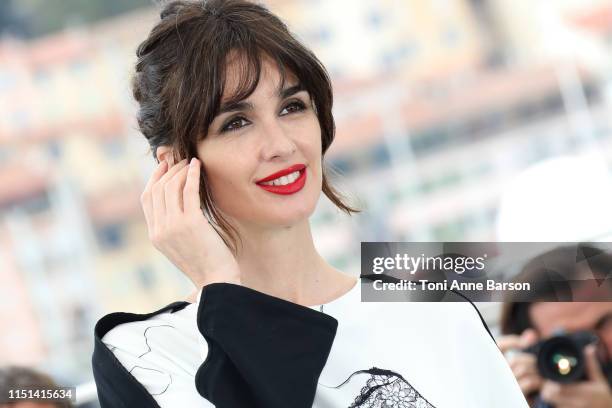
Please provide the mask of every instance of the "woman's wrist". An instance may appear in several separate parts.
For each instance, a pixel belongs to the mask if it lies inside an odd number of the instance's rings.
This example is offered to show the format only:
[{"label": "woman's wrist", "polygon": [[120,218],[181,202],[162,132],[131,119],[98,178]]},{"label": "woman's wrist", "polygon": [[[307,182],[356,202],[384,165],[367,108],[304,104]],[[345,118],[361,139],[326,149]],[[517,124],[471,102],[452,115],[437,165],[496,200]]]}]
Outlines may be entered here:
[{"label": "woman's wrist", "polygon": [[194,284],[199,289],[212,283],[229,283],[241,285],[241,279],[240,272],[237,265],[222,266],[217,263],[215,266],[198,267],[195,269],[191,269],[187,275],[191,277]]}]

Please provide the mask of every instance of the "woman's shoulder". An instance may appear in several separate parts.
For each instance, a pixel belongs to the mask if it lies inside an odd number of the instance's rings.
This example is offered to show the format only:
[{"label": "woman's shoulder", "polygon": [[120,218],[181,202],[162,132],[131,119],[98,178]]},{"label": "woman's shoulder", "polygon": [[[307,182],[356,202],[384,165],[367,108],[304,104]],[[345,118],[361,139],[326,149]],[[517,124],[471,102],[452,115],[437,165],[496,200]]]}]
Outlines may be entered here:
[{"label": "woman's shoulder", "polygon": [[372,281],[368,278],[362,280],[345,296],[338,302],[334,302],[329,310],[349,318],[353,317],[363,320],[368,316],[376,316],[376,320],[393,320],[402,321],[405,317],[423,316],[428,323],[437,322],[443,324],[447,321],[466,323],[480,332],[482,330],[494,341],[488,326],[479,309],[466,295],[454,290],[448,291],[443,298],[436,301],[411,300],[408,296],[403,301],[401,296],[391,297],[385,300],[382,296],[375,298],[371,291]]},{"label": "woman's shoulder", "polygon": [[105,315],[96,323],[95,345],[92,364],[100,398],[108,402],[106,406],[115,406],[114,401],[134,401],[127,406],[213,406],[198,394],[193,385],[196,372],[205,359],[208,351],[207,343],[198,331],[197,322],[197,310],[198,304],[180,301],[168,305],[154,312],[144,314],[117,312]]},{"label": "woman's shoulder", "polygon": [[119,312],[110,313],[102,317],[97,323],[105,326],[103,330],[97,330],[100,337],[104,342],[108,342],[118,338],[129,338],[142,335],[143,330],[148,331],[153,328],[172,328],[179,329],[185,327],[189,322],[189,316],[195,315],[192,310],[195,304],[182,304],[176,307],[171,307],[167,306],[157,311],[151,313],[143,314]]},{"label": "woman's shoulder", "polygon": [[488,326],[477,306],[466,297],[459,294],[451,293],[445,301],[434,302],[430,301],[375,301],[367,297],[363,298],[359,285],[337,301],[325,305],[321,310],[337,319],[344,330],[360,330],[365,325],[380,325],[381,331],[399,329],[409,322],[411,327],[421,326],[426,329],[432,331],[436,329],[446,330],[450,327],[456,327],[466,335],[474,334],[493,344],[495,343]]},{"label": "woman's shoulder", "polygon": [[[162,401],[173,401],[177,398],[181,399],[192,398],[200,404],[204,402],[197,392],[191,389],[197,370],[204,360],[208,351],[207,344],[199,332],[196,320],[198,303],[175,302],[152,313],[142,314],[118,312],[107,314],[99,320],[96,326],[96,348],[93,358],[94,371],[98,370],[98,376],[101,381],[109,375],[123,375],[126,383],[131,383],[135,380],[143,386],[147,393],[154,397],[161,406],[165,406]],[[135,388],[141,387],[134,383]]]},{"label": "woman's shoulder", "polygon": [[102,339],[112,330],[118,327],[122,327],[121,331],[124,331],[126,327],[134,327],[130,324],[145,321],[165,313],[174,313],[183,309],[189,305],[189,303],[184,301],[176,301],[165,306],[155,311],[147,313],[119,312],[110,312],[100,317],[97,321],[94,328],[94,337],[97,339]]},{"label": "woman's shoulder", "polygon": [[180,359],[180,354],[190,354],[185,358],[192,358],[195,352],[201,353],[200,346],[206,344],[198,330],[196,317],[198,303],[176,302],[152,313],[144,314],[125,313],[121,312],[108,314],[98,321],[96,334],[102,343],[118,357],[129,356],[140,358],[149,358],[166,353],[176,354],[175,357]]}]

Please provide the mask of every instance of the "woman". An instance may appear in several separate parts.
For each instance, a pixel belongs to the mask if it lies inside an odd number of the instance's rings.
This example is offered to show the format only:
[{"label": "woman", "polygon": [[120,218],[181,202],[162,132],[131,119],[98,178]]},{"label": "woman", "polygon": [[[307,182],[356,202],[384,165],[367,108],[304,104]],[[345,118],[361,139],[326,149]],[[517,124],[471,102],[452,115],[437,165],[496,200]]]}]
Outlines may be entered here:
[{"label": "woman", "polygon": [[93,368],[102,406],[201,407],[477,407],[522,407],[526,404],[508,366],[470,304],[411,303],[407,304],[361,303],[357,279],[332,267],[319,255],[313,243],[308,217],[313,213],[322,192],[346,214],[358,211],[345,204],[330,184],[323,159],[334,137],[331,84],[327,73],[316,57],[293,37],[282,22],[262,6],[243,0],[214,0],[203,2],[174,1],[163,8],[161,19],[137,50],[136,75],[133,84],[134,96],[140,105],[139,124],[159,163],[141,197],[151,242],[194,282],[196,289],[188,300],[176,302],[149,314],[111,313],[96,323]]}]

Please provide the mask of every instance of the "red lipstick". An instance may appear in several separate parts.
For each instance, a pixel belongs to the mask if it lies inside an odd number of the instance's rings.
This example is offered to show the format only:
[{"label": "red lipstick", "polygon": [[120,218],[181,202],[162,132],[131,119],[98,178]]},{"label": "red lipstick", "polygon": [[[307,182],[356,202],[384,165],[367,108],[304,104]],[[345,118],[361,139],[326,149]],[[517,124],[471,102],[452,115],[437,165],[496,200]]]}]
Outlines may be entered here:
[{"label": "red lipstick", "polygon": [[256,181],[256,183],[267,182],[265,181],[270,181],[288,174],[292,173],[296,171],[300,171],[305,168],[305,164],[295,164],[285,169],[281,170],[266,177],[262,179]]},{"label": "red lipstick", "polygon": [[[304,165],[299,164],[280,171],[269,176],[257,182],[257,185],[263,189],[272,193],[284,195],[296,193],[304,187],[306,180],[306,170]],[[299,177],[294,181],[286,185],[265,185],[260,183],[267,181],[271,181],[284,175],[294,173],[292,172],[299,171]]]}]

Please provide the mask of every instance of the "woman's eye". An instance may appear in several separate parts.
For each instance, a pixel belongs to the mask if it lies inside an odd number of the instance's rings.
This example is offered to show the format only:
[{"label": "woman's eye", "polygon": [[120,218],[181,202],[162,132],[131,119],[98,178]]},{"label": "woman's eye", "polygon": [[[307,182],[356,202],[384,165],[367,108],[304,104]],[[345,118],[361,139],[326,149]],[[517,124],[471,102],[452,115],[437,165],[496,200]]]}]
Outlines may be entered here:
[{"label": "woman's eye", "polygon": [[223,132],[230,131],[234,131],[239,129],[243,127],[244,126],[233,126],[237,124],[240,125],[241,122],[249,122],[245,119],[241,117],[240,117],[236,117],[231,120],[223,127],[221,131]]},{"label": "woman's eye", "polygon": [[290,112],[294,112],[304,110],[305,108],[305,106],[303,102],[299,101],[293,101],[287,105],[283,111],[289,108],[293,107],[295,109],[289,109]]},{"label": "woman's eye", "polygon": [[[247,125],[243,125],[243,122],[250,123],[245,118],[241,117],[236,117],[228,121],[226,125],[222,127],[221,131],[222,133],[230,131],[236,131]],[[298,112],[306,109],[306,105],[300,101],[294,101],[285,106],[283,112],[287,110],[289,113]],[[284,116],[284,114],[281,115]]]}]

